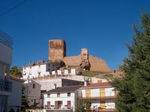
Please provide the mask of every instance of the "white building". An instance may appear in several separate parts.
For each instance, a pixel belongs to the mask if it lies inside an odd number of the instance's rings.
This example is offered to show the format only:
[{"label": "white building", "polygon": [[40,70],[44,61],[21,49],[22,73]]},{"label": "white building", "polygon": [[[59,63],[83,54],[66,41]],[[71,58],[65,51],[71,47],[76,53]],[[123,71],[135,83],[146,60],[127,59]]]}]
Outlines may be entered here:
[{"label": "white building", "polygon": [[100,82],[102,83],[98,82],[100,83],[90,84],[85,84],[85,86],[80,88],[79,91],[79,96],[81,100],[89,100],[91,103],[91,110],[105,111],[114,112],[115,110],[115,104],[116,96],[116,92],[110,83],[106,82]]},{"label": "white building", "polygon": [[69,69],[59,70],[53,71],[51,72],[49,71],[50,67],[48,62],[44,61],[40,62],[38,62],[31,65],[30,65],[23,67],[23,71],[21,72],[23,72],[23,76],[22,78],[26,80],[28,79],[32,79],[44,77],[63,77],[76,75],[76,70],[72,68],[73,69],[67,70]]},{"label": "white building", "polygon": [[25,81],[23,85],[24,87],[24,94],[29,106],[33,106],[37,107],[40,106],[41,102],[41,85],[36,82],[32,80],[28,80],[26,81]]},{"label": "white building", "polygon": [[8,104],[7,105],[8,101],[8,97],[11,93],[12,87],[12,83],[5,78],[5,75],[8,73],[9,69],[12,59],[12,42],[11,40],[6,33],[0,32],[0,112],[7,112]]},{"label": "white building", "polygon": [[64,87],[59,87],[55,89],[49,91],[44,94],[44,108],[47,110],[55,110],[63,112],[63,111],[68,112],[75,112],[77,97],[79,96],[77,96],[78,91],[77,90],[82,86],[68,86]]},{"label": "white building", "polygon": [[9,79],[12,83],[12,89],[11,93],[8,98],[8,112],[12,109],[16,112],[20,112],[21,110],[22,103],[21,105],[22,101],[21,103],[22,99],[22,88],[23,80],[10,76]]},{"label": "white building", "polygon": [[48,76],[50,73],[46,71],[46,64],[47,63],[43,62],[42,63],[30,65],[25,67],[23,67],[23,79],[31,79],[35,78],[40,77]]}]

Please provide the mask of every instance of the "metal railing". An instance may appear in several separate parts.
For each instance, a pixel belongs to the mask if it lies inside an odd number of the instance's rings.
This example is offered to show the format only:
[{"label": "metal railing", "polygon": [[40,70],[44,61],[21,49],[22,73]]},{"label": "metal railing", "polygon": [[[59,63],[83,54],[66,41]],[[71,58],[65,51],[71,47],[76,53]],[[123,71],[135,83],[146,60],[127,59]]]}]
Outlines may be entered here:
[{"label": "metal railing", "polygon": [[0,33],[0,43],[1,43],[11,48],[12,48],[12,44],[13,44],[11,36],[10,38],[9,35],[7,33],[1,32]]},{"label": "metal railing", "polygon": [[7,80],[0,79],[0,91],[2,91],[11,92],[12,90],[12,82],[11,82]]}]

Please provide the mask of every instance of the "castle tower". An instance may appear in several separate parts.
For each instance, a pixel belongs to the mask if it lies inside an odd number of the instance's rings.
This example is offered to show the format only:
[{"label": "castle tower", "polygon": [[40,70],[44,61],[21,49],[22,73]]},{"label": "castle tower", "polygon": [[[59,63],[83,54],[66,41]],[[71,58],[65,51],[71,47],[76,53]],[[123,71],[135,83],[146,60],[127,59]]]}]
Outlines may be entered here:
[{"label": "castle tower", "polygon": [[49,46],[48,51],[49,49],[48,53],[49,51],[48,58],[49,60],[53,61],[58,60],[62,60],[66,55],[66,48],[65,41],[63,40],[58,39],[56,40],[49,40]]},{"label": "castle tower", "polygon": [[80,53],[81,58],[81,62],[80,66],[81,68],[86,70],[90,70],[91,64],[90,66],[89,58],[88,49],[87,48],[83,48],[82,50],[81,48],[81,55]]}]

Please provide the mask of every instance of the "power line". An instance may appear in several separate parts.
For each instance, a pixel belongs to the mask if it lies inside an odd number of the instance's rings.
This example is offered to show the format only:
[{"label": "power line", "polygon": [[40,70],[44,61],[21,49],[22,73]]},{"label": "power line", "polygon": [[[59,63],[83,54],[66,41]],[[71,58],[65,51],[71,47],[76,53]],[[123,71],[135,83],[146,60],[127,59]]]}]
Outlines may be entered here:
[{"label": "power line", "polygon": [[28,0],[22,0],[22,1],[17,3],[15,6],[11,7],[5,11],[4,10],[1,14],[0,12],[0,16],[3,16],[7,14],[20,6],[26,2]]}]

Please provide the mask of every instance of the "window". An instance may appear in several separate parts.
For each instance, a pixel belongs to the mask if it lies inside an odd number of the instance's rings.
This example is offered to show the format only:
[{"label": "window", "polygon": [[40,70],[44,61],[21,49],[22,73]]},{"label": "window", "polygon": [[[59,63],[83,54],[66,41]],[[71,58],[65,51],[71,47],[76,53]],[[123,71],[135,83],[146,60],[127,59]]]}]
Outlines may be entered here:
[{"label": "window", "polygon": [[114,96],[115,94],[114,88],[105,88],[105,92],[106,94],[104,95],[109,96]]},{"label": "window", "polygon": [[35,84],[33,84],[33,88],[35,88]]},{"label": "window", "polygon": [[86,91],[86,97],[91,97],[91,91],[92,90],[88,89]]},{"label": "window", "polygon": [[60,93],[57,93],[57,97],[60,97]]},{"label": "window", "polygon": [[104,97],[105,95],[105,88],[100,88],[100,97]]},{"label": "window", "polygon": [[71,93],[67,93],[67,96],[70,97],[71,95]]},{"label": "window", "polygon": [[47,104],[47,108],[50,109],[50,105],[51,107],[50,102],[51,101],[48,101]]},{"label": "window", "polygon": [[67,109],[71,109],[71,101],[67,101]]}]

